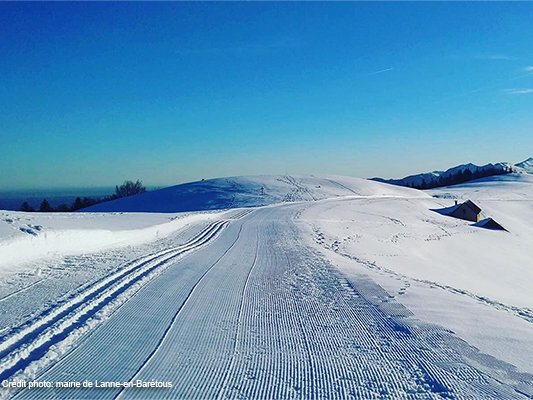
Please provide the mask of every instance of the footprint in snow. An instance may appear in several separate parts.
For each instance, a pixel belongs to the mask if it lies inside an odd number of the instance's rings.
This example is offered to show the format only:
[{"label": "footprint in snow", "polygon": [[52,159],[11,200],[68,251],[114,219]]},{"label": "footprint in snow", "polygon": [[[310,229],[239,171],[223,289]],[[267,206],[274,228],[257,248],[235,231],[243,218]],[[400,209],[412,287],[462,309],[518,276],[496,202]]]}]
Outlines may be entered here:
[{"label": "footprint in snow", "polygon": [[38,236],[36,235],[38,234],[31,229],[27,229],[27,228],[20,227],[19,229],[23,232],[34,236]]}]

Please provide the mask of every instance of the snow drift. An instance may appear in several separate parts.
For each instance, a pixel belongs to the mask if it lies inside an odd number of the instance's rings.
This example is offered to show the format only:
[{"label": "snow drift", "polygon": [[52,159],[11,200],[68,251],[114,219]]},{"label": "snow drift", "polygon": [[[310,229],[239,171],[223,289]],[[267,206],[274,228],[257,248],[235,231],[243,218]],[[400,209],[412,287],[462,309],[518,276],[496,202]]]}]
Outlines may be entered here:
[{"label": "snow drift", "polygon": [[176,231],[196,223],[220,218],[221,213],[205,213],[183,214],[174,216],[151,214],[81,214],[4,212],[0,214],[0,277],[19,271],[21,264],[33,261],[51,258],[57,258],[69,255],[77,255],[111,249],[115,249],[152,242],[167,236]]}]

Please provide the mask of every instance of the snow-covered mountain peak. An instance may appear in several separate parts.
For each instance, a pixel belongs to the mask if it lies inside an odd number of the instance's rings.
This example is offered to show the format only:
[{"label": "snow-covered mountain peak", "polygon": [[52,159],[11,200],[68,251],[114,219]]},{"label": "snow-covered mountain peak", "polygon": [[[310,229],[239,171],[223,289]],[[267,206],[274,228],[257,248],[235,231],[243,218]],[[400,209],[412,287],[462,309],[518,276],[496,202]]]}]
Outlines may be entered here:
[{"label": "snow-covered mountain peak", "polygon": [[523,169],[525,172],[529,173],[533,173],[533,157],[531,157],[527,159],[517,164],[516,163],[516,167]]},{"label": "snow-covered mountain peak", "polygon": [[392,179],[372,178],[374,180],[395,185],[419,188],[425,189],[433,187],[441,187],[465,182],[470,180],[482,178],[488,176],[501,174],[510,172],[514,172],[518,169],[509,163],[503,162],[493,164],[491,163],[481,166],[476,165],[472,163],[463,164],[450,168],[445,171],[435,171],[428,173],[424,173],[408,176],[401,179]]}]

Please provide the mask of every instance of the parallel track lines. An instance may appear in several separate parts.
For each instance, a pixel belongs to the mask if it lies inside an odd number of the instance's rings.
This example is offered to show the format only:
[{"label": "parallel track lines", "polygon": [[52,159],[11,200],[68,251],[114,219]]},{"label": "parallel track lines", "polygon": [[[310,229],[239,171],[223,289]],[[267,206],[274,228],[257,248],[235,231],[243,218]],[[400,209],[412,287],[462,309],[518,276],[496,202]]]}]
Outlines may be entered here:
[{"label": "parallel track lines", "polygon": [[[169,262],[206,244],[219,234],[229,221],[221,220],[209,225],[188,242],[175,248],[167,249],[139,259],[112,273],[89,286],[64,303],[45,313],[42,317],[23,327],[16,333],[6,338],[0,344],[0,381],[19,374],[33,362],[43,357],[52,346],[64,340],[75,330],[83,326],[100,311],[110,304],[130,289],[137,289],[135,285],[141,286],[146,280],[167,267]],[[235,219],[247,215],[250,211],[246,211],[231,217]]]},{"label": "parallel track lines", "polygon": [[[204,278],[218,263],[234,246],[239,239],[242,231],[242,224],[241,227],[237,236],[237,237],[233,243],[220,257],[216,262],[212,264],[210,268],[205,271],[197,282],[193,286],[182,305],[179,307],[165,331],[162,337],[148,357],[130,379],[130,382],[134,381],[137,376],[141,373],[152,359],[157,353],[166,339],[176,320],[185,306],[186,306],[189,300],[194,293],[199,284],[201,283]],[[114,399],[120,399],[124,392],[124,387],[114,398]],[[240,214],[237,218],[241,217]]]},{"label": "parallel track lines", "polygon": [[[257,225],[243,223],[242,233],[232,249],[227,252],[222,264],[210,270],[198,285],[195,293],[183,308],[169,333],[168,339],[162,345],[161,349],[136,379],[146,380],[156,376],[166,376],[174,383],[172,391],[158,393],[145,390],[127,389],[127,398],[168,398],[173,398],[176,391],[182,398],[196,399],[216,398],[222,387],[224,376],[231,362],[231,358],[234,353],[234,341],[242,299],[242,291],[256,255],[256,247],[247,240],[257,237]],[[265,210],[269,215],[272,210]]]},{"label": "parallel track lines", "polygon": [[461,399],[508,399],[521,397],[506,384],[484,378],[484,373],[468,364],[449,340],[452,334],[437,327],[421,329],[403,324],[401,319],[391,318],[378,306],[365,298],[348,284],[328,265],[292,243],[287,236],[288,248],[275,244],[286,241],[278,236],[279,226],[272,224],[263,228],[266,244],[257,267],[251,276],[245,296],[242,322],[239,326],[243,336],[237,343],[231,371],[223,386],[222,397],[227,398],[244,398],[256,400],[287,398],[314,399],[376,398],[395,399],[439,399],[445,397]]},{"label": "parallel track lines", "polygon": [[[403,317],[410,314],[394,303],[384,290],[368,278],[349,281],[322,258],[301,243],[295,227],[282,215],[287,208],[260,210],[259,218],[230,226],[216,244],[169,269],[122,308],[88,340],[71,353],[73,359],[56,367],[48,379],[74,376],[78,378],[97,375],[99,379],[148,381],[155,378],[174,383],[171,389],[119,389],[84,391],[80,397],[99,398],[217,400],[241,398],[252,400],[287,399],[368,399],[372,398],[408,400],[454,398],[458,400],[524,398],[522,390],[528,391],[525,375],[506,375],[495,370],[487,374],[479,365],[468,362],[469,346],[442,328],[411,323]],[[48,398],[73,398],[64,392],[48,391]],[[249,210],[236,212],[233,218],[244,217]],[[26,392],[24,398],[32,399],[33,393]],[[90,365],[96,359],[104,365]],[[266,219],[274,211],[274,218]]]},{"label": "parallel track lines", "polygon": [[[249,270],[242,290],[241,299],[237,321],[237,326],[234,341],[233,356],[232,354],[231,362],[227,370],[223,381],[222,386],[217,397],[217,400],[220,400],[223,393],[226,388],[228,380],[233,370],[235,359],[235,352],[239,343],[240,335],[241,320],[243,313],[244,300],[248,287],[249,280],[252,273],[257,262],[258,253],[259,249],[259,229],[257,229],[257,234],[255,255],[252,264],[251,268]],[[266,217],[266,216],[260,221],[262,222]]]}]

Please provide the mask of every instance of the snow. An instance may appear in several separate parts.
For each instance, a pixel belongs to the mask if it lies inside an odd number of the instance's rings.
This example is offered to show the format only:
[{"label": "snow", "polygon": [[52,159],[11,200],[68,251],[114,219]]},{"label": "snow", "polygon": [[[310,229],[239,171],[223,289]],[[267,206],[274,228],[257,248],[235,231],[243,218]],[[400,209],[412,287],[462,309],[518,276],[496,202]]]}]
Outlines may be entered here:
[{"label": "snow", "polygon": [[[52,306],[46,315],[25,326],[29,334],[20,333],[13,341],[6,360],[22,369],[16,376],[23,378],[35,377],[42,382],[78,381],[119,382],[171,382],[173,387],[165,389],[113,386],[106,388],[47,388],[19,391],[18,399],[124,398],[133,399],[173,398],[202,399],[360,398],[411,399],[427,398],[518,399],[533,393],[529,375],[520,374],[512,365],[487,357],[449,331],[420,321],[411,320],[410,312],[370,279],[349,279],[342,275],[324,258],[304,244],[294,221],[323,202],[307,202],[265,207],[220,223],[219,235],[206,237],[202,247],[183,256],[157,253],[151,258],[124,267],[124,279],[116,275],[103,277],[62,304],[71,312],[67,314]],[[146,282],[134,280],[143,274],[139,268],[150,268],[156,275]],[[0,367],[0,379],[13,376],[13,371]],[[353,199],[323,201],[329,204],[349,202]],[[35,332],[42,321],[45,330]],[[0,357],[6,358],[0,347]]]},{"label": "snow", "polygon": [[523,170],[524,172],[533,174],[533,157],[531,157],[526,160],[515,165],[517,167]]},{"label": "snow", "polygon": [[6,211],[0,211],[0,277],[21,271],[27,263],[49,259],[59,259],[63,257],[139,245],[157,240],[199,221],[218,219],[222,213],[172,214],[138,214],[116,213],[112,214],[96,213],[30,213]]},{"label": "snow", "polygon": [[[0,354],[5,354],[7,350],[17,344],[22,344],[18,350],[12,351],[2,362],[2,370],[5,371],[15,367],[19,368],[28,367],[29,371],[24,378],[33,378],[32,371],[36,368],[27,355],[39,350],[44,345],[49,347],[58,341],[57,336],[69,332],[73,332],[61,346],[52,350],[50,355],[46,355],[42,359],[36,360],[39,368],[44,368],[47,364],[69,348],[71,342],[94,325],[94,318],[101,319],[120,306],[146,282],[163,272],[168,265],[167,260],[173,260],[201,247],[218,235],[228,222],[219,221],[212,224],[194,239],[183,245],[156,253],[131,263],[91,285],[80,293],[72,297],[34,322],[26,326],[0,343]],[[78,328],[80,321],[86,321],[89,326]],[[25,344],[25,338],[36,336],[35,340]]]},{"label": "snow", "polygon": [[425,197],[422,192],[405,188],[401,188],[353,177],[321,175],[276,175],[272,176],[254,176],[221,178],[183,184],[109,202],[103,203],[84,209],[83,212],[175,212],[209,210],[243,207],[253,207],[262,206],[284,202],[307,201],[312,201],[345,196],[402,196]]},{"label": "snow", "polygon": [[[416,399],[423,398],[516,399],[533,397],[533,271],[531,267],[533,231],[533,176],[526,174],[510,174],[425,192],[348,177],[314,176],[235,177],[186,184],[96,206],[133,212],[53,214],[0,213],[0,379],[37,379],[41,381],[172,382],[172,388],[48,388],[7,391],[0,388],[0,398],[39,399],[102,398],[185,398],[189,399],[268,398],[353,398]],[[482,208],[484,218],[492,217],[510,232],[491,230],[436,212],[468,198]]]},{"label": "snow", "polygon": [[[422,320],[439,324],[460,333],[469,343],[473,342],[484,351],[532,373],[533,367],[532,339],[533,335],[533,270],[530,263],[533,258],[533,177],[522,173],[492,177],[462,185],[426,191],[438,197],[431,199],[353,199],[318,204],[302,214],[301,218],[313,243],[348,275],[366,271],[383,286],[388,288]],[[434,211],[453,206],[453,199],[471,199],[482,208],[484,217],[493,217],[510,232],[483,229],[470,222],[453,218]]]}]

